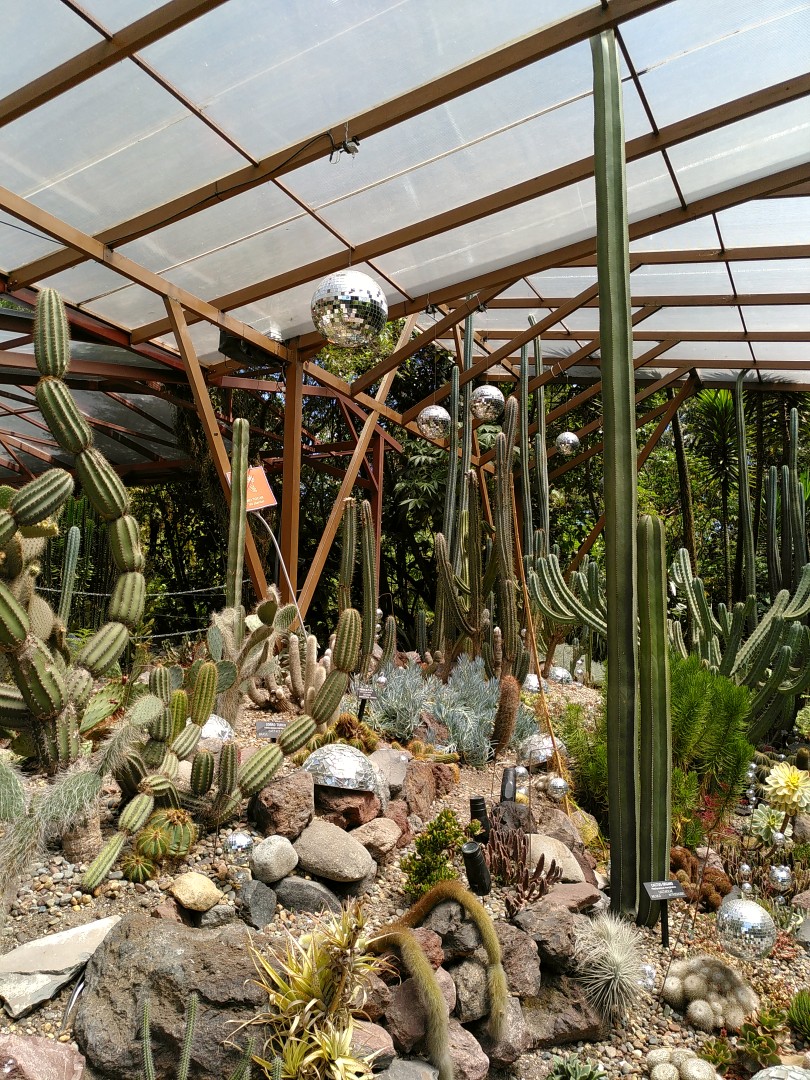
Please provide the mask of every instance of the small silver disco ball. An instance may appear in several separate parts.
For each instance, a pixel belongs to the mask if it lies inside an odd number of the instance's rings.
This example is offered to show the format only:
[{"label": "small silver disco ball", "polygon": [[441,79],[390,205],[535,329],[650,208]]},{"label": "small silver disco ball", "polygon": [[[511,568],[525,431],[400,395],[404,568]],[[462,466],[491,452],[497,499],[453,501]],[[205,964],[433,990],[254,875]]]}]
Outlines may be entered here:
[{"label": "small silver disco ball", "polygon": [[558,435],[555,442],[558,451],[565,456],[571,456],[580,448],[580,440],[574,432],[566,431]]},{"label": "small silver disco ball", "polygon": [[790,889],[793,883],[793,877],[791,868],[786,865],[774,865],[769,868],[768,879],[772,888],[778,892],[784,892]]},{"label": "small silver disco ball", "polygon": [[312,319],[317,330],[331,343],[338,346],[353,348],[372,343],[379,337],[386,324],[388,313],[387,301],[380,286],[368,276],[355,270],[343,270],[330,275],[321,281],[312,297],[311,306]]},{"label": "small silver disco ball", "polygon": [[774,830],[771,837],[773,846],[776,848],[781,848],[785,846],[786,842],[786,837],[784,832],[778,830]]},{"label": "small silver disco ball", "polygon": [[716,924],[718,939],[723,948],[732,955],[747,960],[761,959],[767,957],[773,949],[777,935],[777,930],[773,919],[767,910],[751,899],[738,899],[724,904],[717,913]]},{"label": "small silver disco ball", "polygon": [[223,839],[223,849],[227,854],[231,855],[236,862],[240,863],[247,864],[254,844],[253,838],[248,833],[241,831],[236,831]]},{"label": "small silver disco ball", "polygon": [[751,1080],[810,1080],[810,1070],[797,1066],[796,1065],[781,1065],[770,1066],[763,1069],[754,1074]]},{"label": "small silver disco ball", "polygon": [[560,801],[567,795],[569,788],[568,782],[563,777],[557,776],[551,776],[548,781],[547,792],[550,797],[556,801]]},{"label": "small silver disco ball", "polygon": [[450,430],[451,418],[447,410],[441,406],[435,404],[427,406],[418,414],[416,422],[420,433],[428,438],[443,439],[448,437]]},{"label": "small silver disco ball", "polygon": [[737,874],[739,882],[750,881],[752,874],[752,868],[750,864],[744,862],[739,864]]},{"label": "small silver disco ball", "polygon": [[753,884],[749,881],[743,881],[740,886],[740,891],[743,897],[750,897],[753,892]]},{"label": "small silver disco ball", "polygon": [[548,675],[549,681],[564,684],[571,684],[573,681],[570,671],[565,667],[555,665],[550,668]]},{"label": "small silver disco ball", "polygon": [[641,965],[639,984],[642,988],[651,992],[655,990],[657,978],[657,972],[655,967],[650,964],[646,963]]},{"label": "small silver disco ball", "polygon": [[515,768],[515,776],[516,780],[520,781],[524,781],[529,777],[529,772],[526,767],[518,764]]},{"label": "small silver disco ball", "polygon": [[473,417],[479,420],[490,423],[497,421],[503,412],[504,408],[504,396],[498,387],[491,385],[483,385],[476,388],[471,395],[470,408]]}]

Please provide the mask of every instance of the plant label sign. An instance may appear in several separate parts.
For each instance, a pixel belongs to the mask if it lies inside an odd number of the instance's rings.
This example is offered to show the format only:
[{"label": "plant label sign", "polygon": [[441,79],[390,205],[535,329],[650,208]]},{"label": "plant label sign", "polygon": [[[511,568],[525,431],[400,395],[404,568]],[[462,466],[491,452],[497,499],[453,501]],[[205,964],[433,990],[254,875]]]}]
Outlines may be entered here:
[{"label": "plant label sign", "polygon": [[369,683],[355,683],[354,688],[354,692],[358,699],[359,700],[371,700],[375,698],[375,690],[373,684]]},{"label": "plant label sign", "polygon": [[661,901],[674,899],[685,898],[686,894],[680,882],[676,881],[667,880],[663,881],[644,882],[644,887],[652,901]]},{"label": "plant label sign", "polygon": [[283,721],[256,721],[255,725],[256,735],[259,738],[275,741],[282,735],[288,725]]},{"label": "plant label sign", "polygon": [[[277,505],[277,501],[268,480],[264,470],[261,466],[249,467],[247,472],[246,495],[246,511],[253,511],[267,507],[273,507]],[[230,470],[226,475],[229,486],[231,479]]]}]

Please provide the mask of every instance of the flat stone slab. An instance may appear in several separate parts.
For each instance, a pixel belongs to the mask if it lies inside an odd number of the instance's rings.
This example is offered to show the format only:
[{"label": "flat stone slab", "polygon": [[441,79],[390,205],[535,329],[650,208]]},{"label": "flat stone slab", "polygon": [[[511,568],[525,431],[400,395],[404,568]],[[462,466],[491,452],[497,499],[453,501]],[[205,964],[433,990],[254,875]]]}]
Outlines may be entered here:
[{"label": "flat stone slab", "polygon": [[121,920],[119,915],[101,919],[23,944],[0,957],[0,997],[7,1012],[15,1019],[25,1015],[38,1005],[54,996],[87,962],[110,931]]},{"label": "flat stone slab", "polygon": [[12,1075],[19,1080],[81,1080],[85,1072],[85,1058],[68,1044],[61,1043],[42,1037],[3,1035],[0,1038],[0,1065],[10,1059],[14,1059],[16,1067]]}]

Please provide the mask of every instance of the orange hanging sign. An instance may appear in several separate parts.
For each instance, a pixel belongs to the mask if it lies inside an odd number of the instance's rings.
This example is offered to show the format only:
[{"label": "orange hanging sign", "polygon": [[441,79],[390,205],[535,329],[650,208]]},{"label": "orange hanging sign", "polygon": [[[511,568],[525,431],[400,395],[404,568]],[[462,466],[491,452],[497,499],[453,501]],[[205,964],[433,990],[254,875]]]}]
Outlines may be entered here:
[{"label": "orange hanging sign", "polygon": [[[261,466],[250,467],[247,472],[246,511],[252,511],[267,507],[273,507],[278,504],[270,486],[264,470]],[[226,475],[229,485],[231,481],[231,473],[227,471]]]}]

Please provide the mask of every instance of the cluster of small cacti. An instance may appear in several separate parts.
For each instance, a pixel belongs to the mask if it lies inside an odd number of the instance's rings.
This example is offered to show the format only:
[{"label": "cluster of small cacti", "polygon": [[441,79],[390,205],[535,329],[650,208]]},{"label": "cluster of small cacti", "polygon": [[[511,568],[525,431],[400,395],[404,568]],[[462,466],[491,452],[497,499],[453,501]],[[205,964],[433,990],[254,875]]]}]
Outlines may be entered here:
[{"label": "cluster of small cacti", "polygon": [[351,712],[341,712],[334,724],[324,731],[316,734],[292,758],[293,763],[301,765],[312,752],[322,746],[338,742],[352,746],[365,754],[372,753],[379,745],[379,737],[376,732]]},{"label": "cluster of small cacti", "polygon": [[648,1052],[646,1059],[650,1080],[719,1080],[719,1074],[710,1062],[698,1056],[695,1051],[687,1049],[672,1049],[665,1047],[657,1047]]},{"label": "cluster of small cacti", "polygon": [[747,1015],[755,1011],[759,1005],[757,995],[739,972],[714,956],[700,955],[672,963],[662,990],[662,999],[674,1009],[685,1014],[686,1020],[695,1027],[708,1032],[725,1027],[733,1031],[741,1031]]},{"label": "cluster of small cacti", "polygon": [[687,848],[678,846],[672,848],[670,854],[670,871],[681,884],[690,901],[699,901],[706,910],[717,911],[726,895],[731,892],[733,886],[729,877],[721,870],[709,867],[702,868],[698,860]]}]

